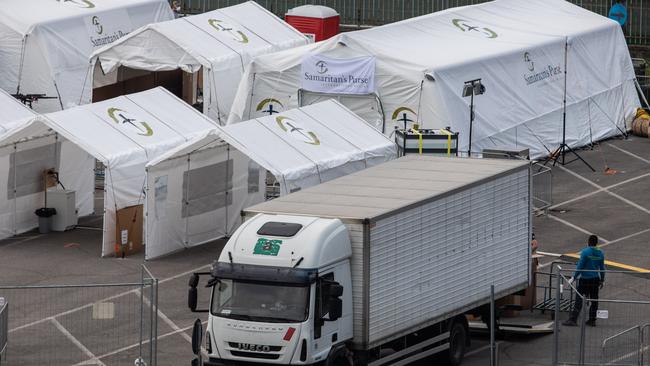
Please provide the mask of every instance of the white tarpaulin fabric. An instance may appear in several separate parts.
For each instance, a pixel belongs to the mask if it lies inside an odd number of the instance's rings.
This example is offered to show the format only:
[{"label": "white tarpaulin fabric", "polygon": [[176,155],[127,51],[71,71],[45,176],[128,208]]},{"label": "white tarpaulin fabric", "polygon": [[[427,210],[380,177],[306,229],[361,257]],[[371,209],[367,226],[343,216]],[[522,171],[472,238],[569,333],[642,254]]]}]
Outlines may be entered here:
[{"label": "white tarpaulin fabric", "polygon": [[[240,223],[241,210],[264,199],[265,187],[264,169],[272,173],[280,184],[281,195],[305,188],[396,158],[396,146],[392,141],[336,101],[331,100],[302,108],[215,129],[171,150],[148,163],[147,168],[147,184],[149,191],[147,198],[146,259],[153,258],[231,234]],[[201,177],[202,172],[212,171],[211,179],[202,179],[197,187],[185,181]],[[183,181],[174,177],[185,177]]]},{"label": "white tarpaulin fabric", "polygon": [[35,116],[35,112],[20,102],[14,97],[2,90],[0,90],[0,135],[13,128],[18,125],[26,123]]},{"label": "white tarpaulin fabric", "polygon": [[[120,66],[141,70],[156,71],[166,71],[180,69],[186,72],[194,73],[203,67],[203,103],[204,113],[214,120],[226,122],[236,89],[245,66],[255,56],[308,44],[308,39],[292,27],[253,1],[201,14],[149,25],[134,31],[133,33],[108,47],[98,51],[93,56],[93,63],[98,60],[104,73],[114,72]],[[94,77],[90,77],[86,88],[91,88]],[[97,73],[98,69],[91,65],[90,72]]]},{"label": "white tarpaulin fabric", "polygon": [[135,29],[144,25],[174,18],[167,0],[70,0],[66,1],[46,0],[4,0],[0,9],[0,63],[0,88],[12,93],[41,94],[57,98],[52,100],[42,99],[33,105],[38,112],[51,112],[75,105],[90,103],[90,91],[83,88],[88,71],[89,58],[92,52],[128,34]]},{"label": "white tarpaulin fabric", "polygon": [[[533,157],[545,156],[558,147],[562,139],[563,103],[566,90],[567,142],[572,148],[619,134],[626,129],[625,116],[639,104],[634,84],[634,71],[622,31],[618,23],[562,0],[497,0],[483,4],[452,9],[375,28],[342,34],[324,42],[257,57],[249,66],[242,80],[228,121],[234,123],[268,114],[269,108],[256,109],[255,105],[271,100],[276,111],[300,106],[319,99],[302,89],[302,60],[310,54],[345,60],[365,56],[376,56],[376,85],[377,111],[368,110],[369,103],[358,103],[357,99],[339,100],[389,135],[396,126],[403,127],[403,120],[427,128],[443,128],[447,126],[460,133],[460,149],[466,151],[469,144],[469,99],[462,96],[464,81],[480,78],[486,87],[486,93],[475,98],[472,150],[504,145],[530,148]],[[378,115],[384,119],[377,123]]]},{"label": "white tarpaulin fabric", "polygon": [[[39,184],[43,169],[56,168],[66,188],[75,190],[80,216],[91,214],[93,207],[94,173],[95,158],[105,165],[104,229],[102,255],[106,256],[114,253],[116,211],[123,208],[144,203],[146,191],[145,178],[145,166],[148,161],[165,152],[214,127],[214,123],[163,88],[156,88],[147,91],[39,116],[27,124],[13,129],[0,136],[1,158],[0,169],[10,172],[1,176],[8,177],[9,202],[0,204],[4,208],[19,207],[12,210],[19,213],[19,222],[28,222],[16,231],[33,228],[35,223],[34,210],[42,206],[42,188]],[[18,195],[24,202],[15,202],[11,193],[14,186],[25,191],[24,195]],[[8,212],[9,219],[2,219],[0,230],[7,231],[11,216]],[[0,179],[0,190],[5,182]]]},{"label": "white tarpaulin fabric", "polygon": [[310,91],[322,93],[357,94],[369,94],[375,92],[375,57],[361,57],[346,59],[338,59],[316,54],[310,54],[303,58],[301,65],[301,85],[303,89]]}]

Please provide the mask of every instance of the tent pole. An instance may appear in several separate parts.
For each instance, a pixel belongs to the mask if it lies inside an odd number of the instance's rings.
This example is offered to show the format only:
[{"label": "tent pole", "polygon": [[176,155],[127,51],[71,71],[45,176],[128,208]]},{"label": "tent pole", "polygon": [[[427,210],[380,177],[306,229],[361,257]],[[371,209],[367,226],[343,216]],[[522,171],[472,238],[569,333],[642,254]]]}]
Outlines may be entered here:
[{"label": "tent pole", "polygon": [[[229,230],[228,199],[229,194],[228,187],[228,178],[230,175],[229,166],[230,168],[230,144],[227,144],[227,147],[226,172],[225,187],[224,192],[225,192],[224,196],[225,202],[224,201],[225,213],[226,217],[224,231],[226,237],[230,236],[229,235]],[[233,167],[233,174],[234,172],[234,165]]]},{"label": "tent pole", "polygon": [[13,175],[13,181],[14,185],[13,190],[14,211],[13,220],[13,229],[14,235],[17,235],[17,179],[16,165],[17,155],[17,145],[18,144],[14,143],[14,149],[13,170],[14,174]]},{"label": "tent pole", "polygon": [[[568,73],[567,69],[568,65],[568,37],[565,37],[564,69],[564,83],[563,106],[562,129],[562,140],[559,147],[554,152],[550,154],[544,162],[544,165],[548,163],[552,160],[554,166],[558,163],[563,166],[568,164],[576,160],[580,160],[595,173],[595,169],[588,163],[573,149],[566,143],[566,126],[567,96],[567,77]],[[570,161],[566,162],[566,155],[567,151],[574,154],[576,158]]]},{"label": "tent pole", "polygon": [[191,156],[188,152],[187,159],[187,176],[186,195],[185,193],[186,198],[184,202],[186,212],[185,219],[185,236],[184,245],[186,249],[188,247],[189,227],[189,209],[190,209],[189,205],[190,183],[191,176],[190,169],[190,160],[191,162],[190,156]]}]

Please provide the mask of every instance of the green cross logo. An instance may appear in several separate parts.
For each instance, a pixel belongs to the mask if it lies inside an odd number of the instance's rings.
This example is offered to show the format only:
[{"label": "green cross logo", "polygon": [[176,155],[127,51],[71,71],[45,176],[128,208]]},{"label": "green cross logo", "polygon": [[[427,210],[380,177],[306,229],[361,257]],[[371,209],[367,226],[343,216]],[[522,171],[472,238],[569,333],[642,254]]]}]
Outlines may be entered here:
[{"label": "green cross logo", "polygon": [[493,39],[498,37],[498,34],[492,30],[486,27],[475,26],[471,24],[467,21],[462,19],[453,19],[452,24],[459,29],[464,32],[476,32],[484,36],[489,39]]},{"label": "green cross logo", "polygon": [[107,111],[109,117],[117,124],[121,126],[131,126],[130,128],[135,130],[138,135],[145,136],[153,136],[153,131],[147,122],[142,121],[138,121],[137,118],[133,118],[126,111],[116,108],[109,108]]},{"label": "green cross logo", "polygon": [[320,140],[318,138],[315,133],[311,131],[307,131],[299,124],[295,121],[287,117],[278,116],[280,117],[276,117],[276,122],[281,129],[286,132],[292,137],[297,140],[308,144],[317,146],[321,144]]},{"label": "green cross logo", "polygon": [[76,5],[77,7],[89,9],[91,8],[95,8],[95,4],[93,3],[89,0],[67,0],[63,2],[66,3],[68,3]]},{"label": "green cross logo", "polygon": [[[259,102],[256,107],[256,111],[270,115],[276,114],[280,112],[283,108],[283,104],[278,100],[273,98],[267,98]],[[276,109],[274,106],[278,105],[281,109]]]},{"label": "green cross logo", "polygon": [[244,44],[248,43],[249,41],[248,37],[241,31],[233,29],[235,28],[222,20],[214,19],[209,19],[208,22],[211,27],[220,32],[224,32],[230,35],[231,38],[237,42]]},{"label": "green cross logo", "polygon": [[408,124],[413,124],[416,120],[417,114],[411,109],[407,107],[401,107],[396,108],[392,115],[392,119],[395,123],[399,123],[401,126],[405,126],[408,128]]},{"label": "green cross logo", "polygon": [[274,240],[263,238],[259,238],[254,248],[253,254],[258,255],[277,256],[281,248],[282,240]]}]

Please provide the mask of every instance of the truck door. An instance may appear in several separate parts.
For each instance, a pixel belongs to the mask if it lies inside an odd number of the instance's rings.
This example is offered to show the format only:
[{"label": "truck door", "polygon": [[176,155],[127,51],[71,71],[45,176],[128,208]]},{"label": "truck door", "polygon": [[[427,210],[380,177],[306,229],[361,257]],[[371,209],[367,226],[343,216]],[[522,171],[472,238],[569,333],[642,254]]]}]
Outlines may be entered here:
[{"label": "truck door", "polygon": [[328,352],[323,354],[321,360],[325,358],[329,352],[331,346],[338,343],[340,330],[339,327],[340,318],[335,316],[333,321],[332,313],[336,312],[332,307],[331,286],[338,286],[335,277],[334,272],[330,272],[320,277],[317,283],[316,292],[316,301],[313,351],[313,355],[318,355],[323,352]]}]

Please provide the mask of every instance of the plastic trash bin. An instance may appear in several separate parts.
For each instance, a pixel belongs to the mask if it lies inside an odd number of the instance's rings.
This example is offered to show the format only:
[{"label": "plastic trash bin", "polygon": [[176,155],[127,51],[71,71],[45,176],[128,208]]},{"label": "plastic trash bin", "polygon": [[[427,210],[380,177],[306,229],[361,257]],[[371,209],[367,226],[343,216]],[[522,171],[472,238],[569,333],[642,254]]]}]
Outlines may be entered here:
[{"label": "plastic trash bin", "polygon": [[56,214],[56,208],[40,208],[35,211],[35,213],[38,217],[39,227],[39,233],[43,234],[51,232],[52,216]]}]

